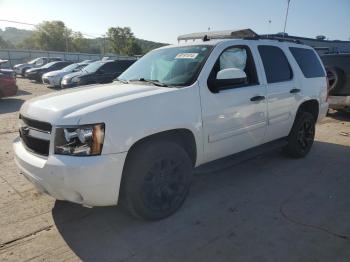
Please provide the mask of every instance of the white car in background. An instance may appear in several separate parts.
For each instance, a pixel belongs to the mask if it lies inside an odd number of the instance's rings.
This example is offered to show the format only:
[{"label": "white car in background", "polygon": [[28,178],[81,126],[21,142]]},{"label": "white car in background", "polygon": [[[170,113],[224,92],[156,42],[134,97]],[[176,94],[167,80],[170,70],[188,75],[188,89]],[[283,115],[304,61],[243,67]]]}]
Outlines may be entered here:
[{"label": "white car in background", "polygon": [[24,77],[26,70],[33,68],[38,68],[43,66],[47,64],[48,63],[56,61],[62,61],[62,59],[58,57],[38,57],[40,58],[36,58],[26,63],[20,64],[16,64],[13,68],[13,69],[17,75],[22,75],[22,77]]},{"label": "white car in background", "polygon": [[72,73],[72,72],[76,72],[80,70],[89,64],[91,62],[87,61],[88,62],[82,61],[84,62],[76,63],[72,64],[60,70],[53,71],[46,73],[42,76],[42,81],[43,83],[53,87],[60,87],[62,78],[66,75]]}]

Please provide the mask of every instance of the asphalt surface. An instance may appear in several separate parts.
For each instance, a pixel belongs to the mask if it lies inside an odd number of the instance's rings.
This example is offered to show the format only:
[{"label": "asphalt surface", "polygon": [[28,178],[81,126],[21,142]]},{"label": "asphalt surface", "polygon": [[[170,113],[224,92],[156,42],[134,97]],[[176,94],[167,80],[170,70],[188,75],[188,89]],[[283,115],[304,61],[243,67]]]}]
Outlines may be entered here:
[{"label": "asphalt surface", "polygon": [[26,181],[13,162],[12,140],[17,136],[17,126],[18,110],[24,101],[38,95],[56,91],[39,84],[32,83],[27,80],[19,78],[17,82],[20,90],[17,96],[0,100],[0,261],[208,261],[350,261],[350,115],[334,112],[317,126],[317,138],[311,152],[306,158],[297,160],[285,157],[280,150],[275,150],[237,164],[218,167],[213,171],[197,173],[189,196],[183,207],[173,217],[157,222],[147,222],[134,219],[117,207],[108,207],[88,209],[75,204],[55,200],[48,196],[38,194],[30,183]]}]

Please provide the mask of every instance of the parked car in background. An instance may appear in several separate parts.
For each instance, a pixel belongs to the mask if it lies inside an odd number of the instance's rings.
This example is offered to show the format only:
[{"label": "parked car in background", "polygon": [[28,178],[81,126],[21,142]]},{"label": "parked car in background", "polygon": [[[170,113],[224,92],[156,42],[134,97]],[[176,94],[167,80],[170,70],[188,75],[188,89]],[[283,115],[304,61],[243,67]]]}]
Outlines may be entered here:
[{"label": "parked car in background", "polygon": [[16,74],[20,75],[25,76],[26,69],[27,70],[33,68],[38,68],[43,66],[47,64],[48,63],[56,61],[61,61],[62,59],[58,57],[38,57],[40,58],[36,58],[26,63],[20,64],[16,64],[13,68]]},{"label": "parked car in background", "polygon": [[43,74],[42,79],[42,81],[43,83],[53,87],[60,87],[61,85],[61,81],[64,76],[73,72],[77,72],[82,70],[85,66],[86,66],[91,62],[87,62],[83,61],[83,62],[71,64],[67,66],[60,70],[53,71]]},{"label": "parked car in background", "polygon": [[[126,70],[113,84],[95,85],[39,97],[24,103],[20,110],[20,136],[13,143],[16,162],[23,174],[42,192],[46,192],[57,199],[70,201],[87,206],[122,205],[137,217],[153,220],[168,217],[181,207],[188,194],[193,176],[193,168],[230,155],[242,152],[254,152],[273,145],[283,146],[286,153],[293,158],[303,158],[310,152],[314,141],[316,122],[324,117],[328,109],[326,72],[317,53],[309,46],[281,41],[259,39],[250,30],[196,33],[177,39],[203,39],[203,41],[167,46],[151,51]],[[241,35],[246,39],[226,39]],[[99,66],[95,63],[87,66],[91,69]]]},{"label": "parked car in background", "polygon": [[350,112],[350,53],[332,53],[330,54],[325,54],[321,56],[322,61],[326,69],[329,83],[329,96],[328,100],[330,108],[337,110],[347,111]]},{"label": "parked car in background", "polygon": [[111,82],[128,68],[132,64],[137,60],[106,60],[104,61],[97,61],[90,64],[81,70],[81,71],[66,75],[62,80],[61,85],[62,88],[66,88],[84,85],[99,83],[109,83]]},{"label": "parked car in background", "polygon": [[54,61],[56,62],[51,62],[39,68],[35,68],[29,69],[26,71],[25,75],[28,79],[37,81],[38,82],[42,82],[42,75],[48,72],[59,70],[73,63],[74,62],[68,61]]},{"label": "parked car in background", "polygon": [[10,96],[16,95],[18,88],[16,84],[16,80],[14,71],[10,69],[0,69],[0,98]]}]

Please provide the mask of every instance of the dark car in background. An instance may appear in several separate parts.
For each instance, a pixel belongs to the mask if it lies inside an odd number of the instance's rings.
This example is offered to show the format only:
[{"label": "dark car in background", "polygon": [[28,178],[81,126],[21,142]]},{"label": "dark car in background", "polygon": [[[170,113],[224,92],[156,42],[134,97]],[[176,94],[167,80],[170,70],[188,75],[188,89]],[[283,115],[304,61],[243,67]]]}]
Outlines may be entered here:
[{"label": "dark car in background", "polygon": [[332,53],[328,54],[325,54],[320,57],[324,65],[326,70],[329,83],[329,97],[328,101],[329,103],[329,107],[336,110],[346,111],[350,112],[350,53]]},{"label": "dark car in background", "polygon": [[14,71],[10,69],[0,69],[0,98],[10,96],[12,96],[17,94],[18,88],[16,84],[16,80]]},{"label": "dark car in background", "polygon": [[54,61],[56,62],[51,62],[39,68],[35,68],[29,69],[26,71],[25,75],[28,79],[38,81],[36,82],[41,82],[42,80],[42,75],[48,72],[59,70],[73,63],[74,62],[68,61]]},{"label": "dark car in background", "polygon": [[69,74],[63,77],[61,84],[61,88],[66,88],[84,85],[99,83],[109,83],[111,82],[122,73],[131,65],[137,60],[103,60],[101,61],[97,61],[90,64],[81,70],[81,71]]}]

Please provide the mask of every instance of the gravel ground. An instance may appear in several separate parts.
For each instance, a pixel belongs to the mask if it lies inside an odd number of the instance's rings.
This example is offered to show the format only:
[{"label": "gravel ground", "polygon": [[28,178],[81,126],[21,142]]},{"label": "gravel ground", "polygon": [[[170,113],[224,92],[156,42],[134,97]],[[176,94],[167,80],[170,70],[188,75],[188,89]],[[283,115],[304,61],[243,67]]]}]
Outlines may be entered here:
[{"label": "gravel ground", "polygon": [[225,168],[197,174],[189,197],[181,210],[171,217],[162,221],[150,223],[133,219],[117,207],[109,207],[88,209],[74,204],[55,200],[48,196],[38,194],[30,183],[23,178],[13,161],[12,141],[17,135],[17,125],[18,111],[24,100],[56,90],[18,78],[19,90],[18,96],[0,100],[0,261],[179,261],[350,261],[350,116],[334,112],[317,126],[317,140],[310,154],[304,159],[297,160],[286,158],[277,150]]}]

